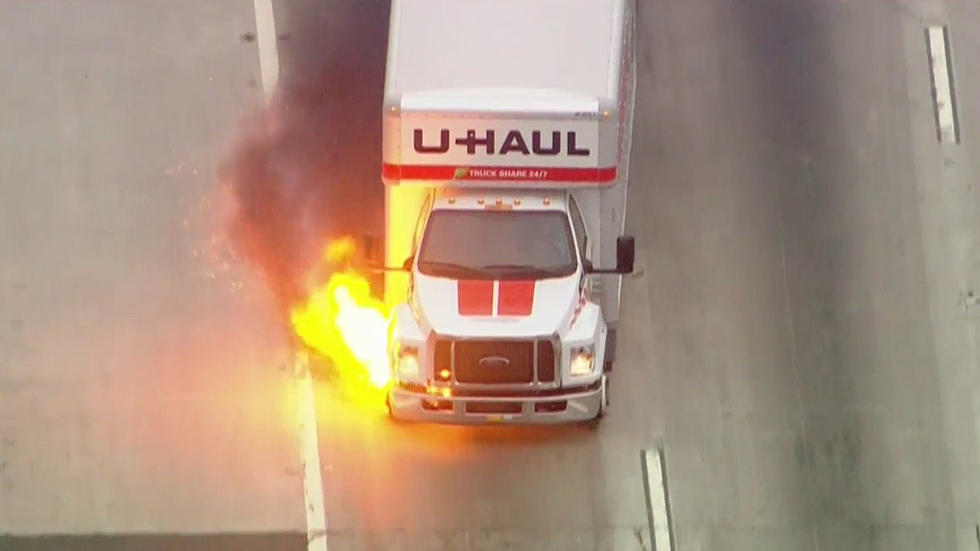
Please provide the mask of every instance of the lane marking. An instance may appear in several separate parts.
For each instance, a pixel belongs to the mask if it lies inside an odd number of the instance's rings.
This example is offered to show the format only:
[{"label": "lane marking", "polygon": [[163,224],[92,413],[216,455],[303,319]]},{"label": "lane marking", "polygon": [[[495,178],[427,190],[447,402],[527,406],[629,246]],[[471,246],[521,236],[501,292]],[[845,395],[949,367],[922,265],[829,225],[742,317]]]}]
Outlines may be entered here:
[{"label": "lane marking", "polygon": [[307,351],[297,351],[293,368],[297,391],[297,416],[299,428],[300,456],[303,466],[304,505],[306,513],[307,535],[307,551],[327,551],[327,529],[317,431],[314,389],[309,367],[309,357]]},{"label": "lane marking", "polygon": [[[315,399],[313,382],[310,374],[308,352],[299,349],[295,354],[293,366],[293,376],[296,384],[299,451],[303,469],[304,506],[307,531],[307,551],[327,551],[327,526],[319,450]],[[267,102],[271,100],[278,84],[280,70],[276,30],[272,0],[253,0],[256,25],[256,39],[259,55],[259,66],[263,90]]]},{"label": "lane marking", "polygon": [[947,26],[929,26],[926,31],[928,61],[930,66],[934,110],[937,127],[937,137],[941,143],[959,143],[960,138],[959,134],[953,80],[949,35]]},{"label": "lane marking", "polygon": [[256,24],[256,40],[259,53],[259,63],[261,79],[264,93],[267,99],[271,99],[279,79],[279,61],[276,32],[272,0],[253,0]]},{"label": "lane marking", "polygon": [[641,451],[641,463],[646,500],[649,529],[654,551],[673,551],[674,545],[670,507],[663,448],[647,449]]}]

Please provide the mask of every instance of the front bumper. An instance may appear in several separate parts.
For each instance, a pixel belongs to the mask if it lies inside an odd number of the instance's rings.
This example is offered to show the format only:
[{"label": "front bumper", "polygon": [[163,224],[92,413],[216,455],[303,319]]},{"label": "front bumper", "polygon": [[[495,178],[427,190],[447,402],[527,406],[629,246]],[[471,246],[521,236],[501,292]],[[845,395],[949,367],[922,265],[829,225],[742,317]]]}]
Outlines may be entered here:
[{"label": "front bumper", "polygon": [[[545,396],[455,396],[447,398],[397,387],[390,389],[388,399],[392,417],[398,420],[429,423],[483,425],[492,424],[556,424],[581,422],[595,419],[600,412],[602,396],[602,379],[595,384]],[[432,406],[438,403],[438,409]]]}]

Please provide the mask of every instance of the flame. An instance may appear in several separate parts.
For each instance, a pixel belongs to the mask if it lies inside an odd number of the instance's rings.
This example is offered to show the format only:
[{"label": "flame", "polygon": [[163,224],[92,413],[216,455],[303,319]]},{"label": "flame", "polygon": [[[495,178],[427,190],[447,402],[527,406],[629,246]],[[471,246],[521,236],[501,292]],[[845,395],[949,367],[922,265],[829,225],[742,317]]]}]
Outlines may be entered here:
[{"label": "flame", "polygon": [[[305,303],[291,309],[292,328],[305,344],[331,360],[342,384],[355,397],[370,401],[381,399],[391,377],[388,352],[390,321],[390,309],[381,301],[371,296],[369,283],[364,276],[350,269],[332,273],[326,284],[314,290]],[[326,261],[334,265],[350,258],[354,250],[353,239],[332,240],[327,246],[324,255]]]},{"label": "flame", "polygon": [[329,241],[324,252],[324,259],[329,263],[339,263],[347,261],[353,257],[355,250],[355,240],[351,237],[345,237]]}]

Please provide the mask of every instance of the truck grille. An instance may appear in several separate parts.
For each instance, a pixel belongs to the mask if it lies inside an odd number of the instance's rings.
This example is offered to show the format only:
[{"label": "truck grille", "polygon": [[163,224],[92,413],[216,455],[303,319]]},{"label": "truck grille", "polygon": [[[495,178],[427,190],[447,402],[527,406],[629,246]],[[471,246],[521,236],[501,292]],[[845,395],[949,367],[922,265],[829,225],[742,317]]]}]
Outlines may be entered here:
[{"label": "truck grille", "polygon": [[538,380],[542,382],[553,382],[555,379],[555,361],[554,348],[551,341],[537,341],[537,350],[538,354],[537,358]]},{"label": "truck grille", "polygon": [[528,384],[536,381],[550,383],[555,380],[555,356],[552,343],[547,340],[462,340],[438,340],[435,345],[434,357],[436,373],[445,368],[450,369],[456,382],[466,384]]}]

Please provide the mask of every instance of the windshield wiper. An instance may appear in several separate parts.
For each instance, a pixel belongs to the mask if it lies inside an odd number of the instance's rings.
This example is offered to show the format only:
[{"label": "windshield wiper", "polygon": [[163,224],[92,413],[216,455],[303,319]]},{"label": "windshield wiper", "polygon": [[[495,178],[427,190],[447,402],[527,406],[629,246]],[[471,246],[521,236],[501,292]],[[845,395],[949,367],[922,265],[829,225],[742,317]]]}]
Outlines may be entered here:
[{"label": "windshield wiper", "polygon": [[535,270],[539,269],[533,266],[517,264],[494,264],[492,265],[486,265],[482,266],[482,269],[489,270],[502,269],[525,270]]},{"label": "windshield wiper", "polygon": [[457,263],[436,261],[426,261],[424,260],[420,262],[420,266],[427,270],[443,271],[450,272],[454,275],[481,276],[485,275],[483,271],[479,269]]},{"label": "windshield wiper", "polygon": [[567,270],[563,268],[544,268],[526,265],[510,264],[483,265],[481,269],[490,271],[501,270],[522,272],[541,277],[556,276],[567,275]]}]

